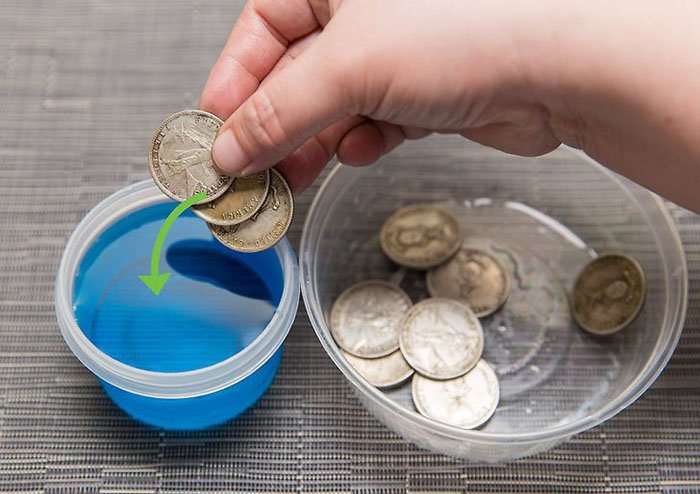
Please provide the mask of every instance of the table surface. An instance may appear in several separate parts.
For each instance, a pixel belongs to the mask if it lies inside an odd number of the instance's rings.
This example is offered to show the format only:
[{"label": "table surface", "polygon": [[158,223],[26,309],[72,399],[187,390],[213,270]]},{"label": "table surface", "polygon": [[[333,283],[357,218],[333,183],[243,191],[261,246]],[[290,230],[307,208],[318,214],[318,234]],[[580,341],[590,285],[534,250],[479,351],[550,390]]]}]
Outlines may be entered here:
[{"label": "table surface", "polygon": [[[60,255],[72,228],[93,205],[122,186],[147,178],[146,148],[153,129],[172,111],[195,106],[206,76],[243,4],[232,0],[149,1],[123,0],[4,0],[0,18],[0,196],[3,202],[0,218],[0,492],[103,493],[313,491],[437,492],[691,492],[700,491],[700,312],[700,219],[671,204],[688,259],[690,286],[688,318],[682,339],[665,373],[639,401],[612,420],[544,454],[503,465],[482,466],[421,451],[389,431],[365,411],[318,343],[302,308],[291,332],[280,373],[264,400],[237,421],[211,431],[192,433],[164,433],[136,424],[106,398],[93,376],[73,357],[60,336],[54,315],[53,286]],[[289,236],[297,246],[302,222],[315,188],[298,198],[299,213]]]}]

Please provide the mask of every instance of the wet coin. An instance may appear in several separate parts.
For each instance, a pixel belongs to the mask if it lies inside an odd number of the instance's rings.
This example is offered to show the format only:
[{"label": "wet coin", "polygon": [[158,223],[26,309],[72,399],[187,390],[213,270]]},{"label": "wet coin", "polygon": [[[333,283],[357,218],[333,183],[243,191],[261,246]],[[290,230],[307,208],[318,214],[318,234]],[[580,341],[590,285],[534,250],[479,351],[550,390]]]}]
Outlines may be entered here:
[{"label": "wet coin", "polygon": [[294,206],[293,197],[288,185],[282,176],[276,170],[271,169],[269,191],[262,207],[247,221],[232,226],[208,225],[216,239],[226,246],[233,250],[241,252],[259,252],[270,248],[280,241],[286,233],[292,221]]},{"label": "wet coin", "polygon": [[380,242],[382,249],[387,256],[397,264],[416,269],[427,269],[448,260],[458,249],[462,241],[462,233],[459,223],[452,215],[437,207],[429,205],[414,205],[401,208],[389,217],[382,226],[380,234]]},{"label": "wet coin", "polygon": [[174,114],[167,118],[155,133],[152,139],[149,152],[149,168],[156,185],[170,198],[180,202],[204,190],[208,196],[198,204],[212,201],[222,195],[228,188],[233,178],[218,172],[214,165],[211,154],[211,150],[215,136],[223,121],[216,116],[200,110],[186,110]]},{"label": "wet coin", "polygon": [[498,405],[500,392],[498,378],[487,362],[481,359],[472,370],[460,377],[448,380],[433,380],[415,373],[412,383],[412,397],[417,410],[423,415],[443,423],[466,429],[473,429],[485,423],[494,413]]},{"label": "wet coin", "polygon": [[503,305],[508,297],[510,289],[510,278],[506,270],[498,260],[486,252],[463,245],[458,252],[447,262],[430,270],[427,274],[426,281],[428,290],[431,296],[447,298],[457,300],[467,304],[478,317],[484,317],[493,313]]},{"label": "wet coin", "polygon": [[581,272],[575,281],[573,293],[573,311],[575,320],[584,329],[595,335],[610,335],[624,328],[634,320],[643,305],[646,288],[644,273],[637,261],[628,256],[620,254],[608,254],[597,258],[588,264]]},{"label": "wet coin", "polygon": [[225,193],[217,199],[208,203],[196,205],[191,208],[195,214],[209,223],[224,226],[229,226],[241,223],[251,218],[262,206],[267,196],[271,173],[267,170],[262,172],[243,177],[236,178]]},{"label": "wet coin", "polygon": [[399,350],[397,350],[387,356],[371,359],[358,357],[341,350],[342,354],[357,371],[363,377],[371,384],[378,388],[389,388],[402,383],[413,375],[414,371],[408,364]]},{"label": "wet coin", "polygon": [[331,332],[337,344],[345,351],[358,357],[373,358],[385,356],[397,350],[399,346],[398,335],[400,323],[412,304],[410,299],[400,288],[380,280],[370,280],[351,286],[340,295],[333,306],[330,319]]},{"label": "wet coin", "polygon": [[457,301],[439,298],[431,298],[417,304],[404,316],[399,333],[399,342],[401,350],[408,363],[418,372],[433,379],[451,379],[464,374],[474,367],[481,357],[484,343],[484,336],[479,320],[467,306]]}]

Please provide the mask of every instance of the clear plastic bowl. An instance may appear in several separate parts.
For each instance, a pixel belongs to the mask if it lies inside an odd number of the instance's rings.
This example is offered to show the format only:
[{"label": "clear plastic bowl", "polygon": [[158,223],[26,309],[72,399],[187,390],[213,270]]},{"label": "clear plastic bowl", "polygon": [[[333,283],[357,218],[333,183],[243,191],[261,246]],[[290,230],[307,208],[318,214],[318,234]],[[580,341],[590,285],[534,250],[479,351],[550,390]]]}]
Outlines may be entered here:
[{"label": "clear plastic bowl", "polygon": [[[604,169],[580,153],[564,148],[540,158],[517,158],[454,137],[434,136],[428,140],[409,142],[368,168],[336,167],[325,180],[312,205],[304,227],[300,256],[302,291],[311,322],[324,348],[371,414],[406,439],[435,452],[485,462],[504,461],[545,451],[575,434],[590,429],[625,409],[654,382],[671,356],[681,332],[685,316],[687,292],[686,264],[679,237],[667,210],[654,194]],[[501,386],[501,401],[493,418],[480,430],[464,430],[418,415],[411,401],[410,383],[386,393],[371,386],[343,358],[329,331],[329,314],[335,298],[349,285],[370,278],[398,280],[415,302],[427,296],[421,273],[410,271],[404,275],[382,254],[377,236],[382,223],[396,208],[413,203],[438,203],[456,215],[463,224],[467,242],[491,250],[514,274],[514,288],[503,310],[482,321],[486,339],[484,357],[496,370]],[[606,251],[620,251],[635,257],[644,269],[648,287],[644,307],[632,325],[610,338],[595,338],[575,326],[566,301],[578,271],[594,257]]]},{"label": "clear plastic bowl", "polygon": [[[249,336],[249,342],[241,350],[210,365],[185,371],[163,372],[134,367],[112,357],[99,348],[77,323],[74,295],[77,277],[84,268],[86,255],[94,245],[109,247],[111,236],[104,233],[111,227],[123,223],[125,218],[164,203],[175,205],[158,190],[150,179],[122,189],[95,206],[76,227],[65,248],[56,280],[55,303],[59,327],[66,342],[78,359],[98,377],[107,394],[123,409],[135,418],[149,424],[168,429],[201,429],[235,417],[256,402],[268,389],[277,372],[283,349],[283,344],[296,315],[299,296],[298,264],[292,246],[285,239],[266,255],[260,270],[276,269],[277,276],[281,276],[279,302],[267,325]],[[129,263],[141,263],[146,273],[153,242],[154,237],[134,252],[125,252]],[[162,293],[159,300],[143,286],[137,285],[142,289],[128,295],[148,308],[169,300]],[[158,338],[172,337],[166,324],[153,318],[153,350],[146,348],[150,356],[159,355]],[[130,330],[131,320],[127,317],[121,320],[124,327],[114,324],[114,334]],[[94,295],[98,298],[107,296],[107,290],[118,281],[105,279],[105,291]],[[209,314],[196,314],[197,320],[205,327]],[[187,303],[180,307],[164,307],[168,310],[188,311]],[[228,322],[226,306],[216,316]],[[141,226],[137,222],[124,228],[135,231]],[[187,355],[196,350],[185,347],[179,350]],[[246,255],[230,252],[231,260]],[[166,206],[162,221],[172,208]],[[176,276],[171,276],[169,283],[177,283]],[[202,344],[207,342],[207,335],[202,334]],[[167,268],[164,254],[161,268]],[[152,362],[159,367],[168,362]],[[179,233],[186,237],[188,233],[184,230]],[[211,236],[203,226],[204,235]],[[194,303],[190,310],[198,310]],[[174,235],[175,226],[168,237]]]}]

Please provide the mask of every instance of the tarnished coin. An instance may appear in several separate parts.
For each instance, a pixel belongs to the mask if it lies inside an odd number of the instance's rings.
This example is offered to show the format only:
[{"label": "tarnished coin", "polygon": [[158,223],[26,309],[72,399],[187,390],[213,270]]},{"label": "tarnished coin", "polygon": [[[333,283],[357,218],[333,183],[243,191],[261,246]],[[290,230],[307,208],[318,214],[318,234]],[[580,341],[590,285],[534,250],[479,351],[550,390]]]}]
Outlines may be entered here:
[{"label": "tarnished coin", "polygon": [[262,172],[243,177],[236,178],[225,193],[217,199],[208,203],[196,205],[191,208],[195,214],[209,223],[224,226],[229,226],[241,223],[251,218],[262,206],[267,196],[271,173],[267,170]]},{"label": "tarnished coin", "polygon": [[578,276],[574,285],[573,298],[573,311],[575,320],[584,329],[596,335],[610,335],[622,329],[632,322],[639,312],[644,302],[646,286],[644,273],[637,261],[628,256],[620,254],[609,254],[597,258],[587,265]]},{"label": "tarnished coin", "polygon": [[431,298],[416,304],[406,315],[402,322],[399,334],[400,349],[410,365],[421,374],[434,379],[450,379],[464,374],[476,365],[482,354],[484,342],[484,336],[479,320],[467,306],[457,301],[439,298]]},{"label": "tarnished coin", "polygon": [[200,110],[186,110],[174,114],[167,118],[155,133],[152,139],[149,152],[149,167],[156,185],[169,197],[180,202],[202,191],[206,191],[207,197],[200,204],[212,201],[223,194],[232,182],[233,178],[219,173],[214,165],[211,154],[212,145],[217,132],[223,122],[216,116]]},{"label": "tarnished coin", "polygon": [[241,252],[258,252],[272,247],[283,238],[292,222],[294,206],[291,190],[282,176],[276,170],[271,169],[269,192],[262,207],[248,220],[242,223],[230,226],[208,225],[216,239],[229,248]]},{"label": "tarnished coin", "polygon": [[399,346],[398,335],[400,323],[412,304],[410,299],[400,288],[380,280],[370,280],[352,286],[343,292],[334,303],[330,318],[331,332],[337,344],[345,351],[358,357],[375,358],[387,355],[397,350]]},{"label": "tarnished coin", "polygon": [[427,274],[426,281],[428,290],[431,296],[448,298],[460,301],[468,305],[478,317],[484,317],[493,313],[503,305],[508,297],[510,289],[510,277],[501,263],[495,258],[486,252],[463,245],[458,252],[447,262],[430,270]]},{"label": "tarnished coin", "polygon": [[412,397],[417,410],[423,415],[443,423],[466,429],[473,429],[485,423],[494,413],[498,405],[500,394],[499,383],[495,373],[486,361],[480,360],[471,371],[460,377],[448,380],[433,380],[415,373],[412,383]]},{"label": "tarnished coin", "polygon": [[429,205],[414,205],[401,208],[389,217],[382,226],[380,234],[380,243],[383,251],[389,258],[398,264],[415,269],[427,269],[448,260],[458,249],[462,241],[462,233],[459,223],[452,215],[437,207]]},{"label": "tarnished coin", "polygon": [[378,388],[388,388],[399,385],[413,375],[414,371],[408,364],[399,350],[397,350],[387,356],[371,359],[358,357],[341,350],[341,352],[351,365],[371,384]]}]

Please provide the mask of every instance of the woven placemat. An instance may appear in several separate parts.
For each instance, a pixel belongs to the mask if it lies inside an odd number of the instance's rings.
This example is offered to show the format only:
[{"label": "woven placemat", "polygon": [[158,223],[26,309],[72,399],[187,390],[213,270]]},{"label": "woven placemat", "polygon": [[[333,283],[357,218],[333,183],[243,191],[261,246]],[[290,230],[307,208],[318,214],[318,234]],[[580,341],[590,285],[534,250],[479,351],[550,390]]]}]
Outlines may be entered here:
[{"label": "woven placemat", "polygon": [[[73,357],[60,336],[54,316],[53,283],[61,251],[72,229],[90,207],[122,186],[148,177],[145,153],[152,130],[172,111],[195,106],[206,76],[243,4],[237,1],[195,0],[186,1],[4,0],[0,17],[0,196],[4,201],[0,217],[0,493],[162,493],[294,491],[345,492],[694,492],[700,490],[700,352],[700,218],[671,206],[682,236],[689,263],[690,293],[688,319],[681,343],[665,373],[645,396],[618,417],[544,454],[504,465],[481,466],[421,451],[389,431],[366,412],[322,350],[302,308],[288,342],[280,374],[262,402],[234,423],[203,433],[164,433],[136,424],[106,398],[93,376]],[[303,218],[315,188],[298,198],[299,214],[289,237],[297,246]]]}]

